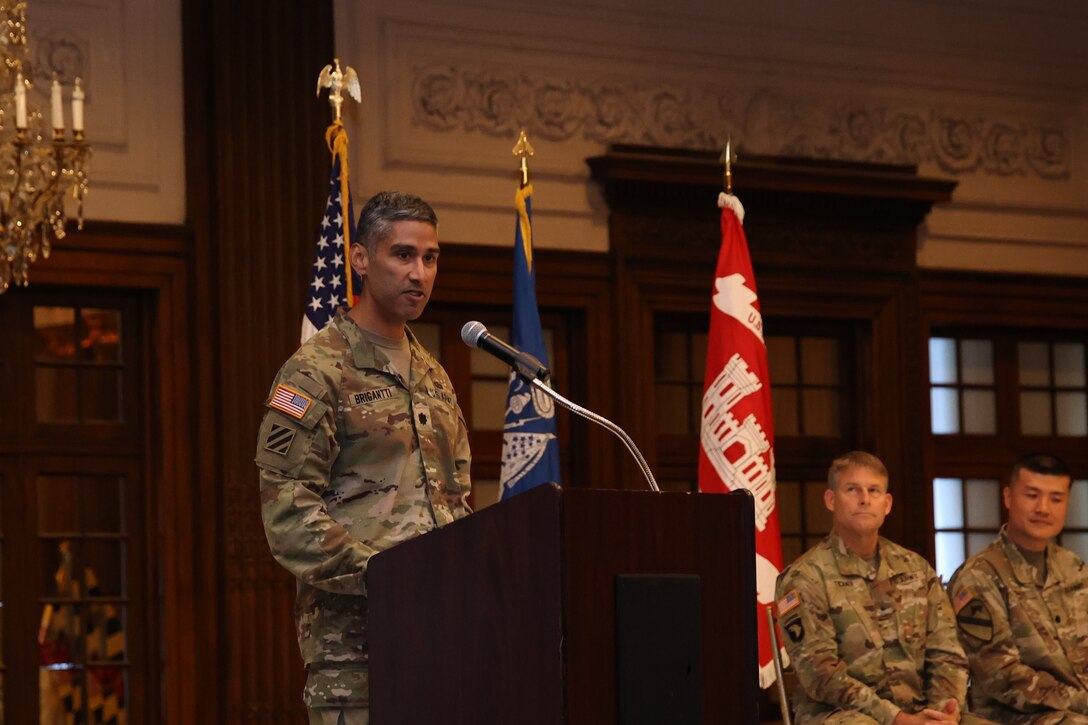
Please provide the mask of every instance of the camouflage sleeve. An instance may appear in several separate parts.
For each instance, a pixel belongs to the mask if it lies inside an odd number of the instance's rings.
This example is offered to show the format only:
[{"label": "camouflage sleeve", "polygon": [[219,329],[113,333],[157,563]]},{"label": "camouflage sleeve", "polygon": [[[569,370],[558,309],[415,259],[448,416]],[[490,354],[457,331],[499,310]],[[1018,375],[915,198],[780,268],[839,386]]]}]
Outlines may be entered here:
[{"label": "camouflage sleeve", "polygon": [[848,673],[846,664],[840,657],[835,628],[829,611],[830,605],[823,586],[791,566],[779,577],[776,590],[780,625],[788,654],[794,665],[799,684],[811,699],[835,707],[860,711],[883,725],[890,725],[901,710],[893,702],[881,698],[874,690]]},{"label": "camouflage sleeve", "polygon": [[965,711],[968,674],[968,662],[958,638],[956,625],[948,596],[935,572],[930,568],[928,572],[926,641],[925,646],[925,665],[926,697],[929,708],[942,710],[949,699],[957,701],[960,712]]},{"label": "camouflage sleeve", "polygon": [[456,409],[458,422],[456,435],[457,439],[454,443],[454,465],[456,481],[461,494],[464,513],[458,518],[469,515],[472,511],[468,503],[468,498],[471,492],[471,478],[470,474],[471,454],[467,431],[467,426],[461,409],[458,405]]},{"label": "camouflage sleeve", "polygon": [[988,697],[1020,712],[1034,712],[1044,708],[1088,713],[1088,692],[1060,682],[1048,672],[1031,667],[1022,661],[1015,633],[1011,628],[1005,601],[997,577],[979,567],[959,571],[951,582],[952,601],[962,642],[971,663],[972,687],[978,688]]},{"label": "camouflage sleeve", "polygon": [[[324,386],[302,372],[296,371],[278,380],[273,386],[258,437],[256,462],[260,470],[260,490],[261,512],[267,539],[275,559],[304,583],[331,592],[343,594],[365,594],[365,573],[368,560],[376,551],[350,536],[346,529],[329,515],[322,493],[328,485],[331,467],[339,452],[336,436],[336,410]],[[276,407],[277,394],[285,389],[297,394],[296,404]]]}]

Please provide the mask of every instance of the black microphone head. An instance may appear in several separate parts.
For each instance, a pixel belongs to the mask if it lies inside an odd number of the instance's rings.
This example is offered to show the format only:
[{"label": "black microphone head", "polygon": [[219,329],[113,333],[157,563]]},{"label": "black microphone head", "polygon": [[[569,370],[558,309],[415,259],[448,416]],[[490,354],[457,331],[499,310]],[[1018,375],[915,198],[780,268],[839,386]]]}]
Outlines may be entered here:
[{"label": "black microphone head", "polygon": [[483,323],[476,321],[468,321],[463,327],[461,333],[461,337],[464,343],[470,347],[476,348],[479,344],[480,339],[487,334],[487,330]]}]

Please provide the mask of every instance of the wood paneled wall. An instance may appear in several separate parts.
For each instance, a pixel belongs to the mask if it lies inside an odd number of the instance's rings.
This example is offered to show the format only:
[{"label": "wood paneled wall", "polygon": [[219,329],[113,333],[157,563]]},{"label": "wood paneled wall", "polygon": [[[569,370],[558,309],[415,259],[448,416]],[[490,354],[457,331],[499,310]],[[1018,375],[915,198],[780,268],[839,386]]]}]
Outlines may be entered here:
[{"label": "wood paneled wall", "polygon": [[196,366],[193,394],[195,409],[200,525],[216,533],[197,537],[196,561],[216,574],[206,578],[208,589],[193,594],[218,603],[219,620],[200,654],[205,682],[190,696],[214,699],[215,721],[231,723],[296,723],[305,720],[301,702],[303,674],[292,622],[294,580],[274,562],[268,550],[259,515],[254,449],[263,400],[276,370],[296,347],[313,248],[326,197],[329,161],[323,134],[331,118],[328,103],[314,96],[317,74],[333,57],[331,2],[292,2],[185,0],[183,7],[189,222],[193,229],[193,344]]}]

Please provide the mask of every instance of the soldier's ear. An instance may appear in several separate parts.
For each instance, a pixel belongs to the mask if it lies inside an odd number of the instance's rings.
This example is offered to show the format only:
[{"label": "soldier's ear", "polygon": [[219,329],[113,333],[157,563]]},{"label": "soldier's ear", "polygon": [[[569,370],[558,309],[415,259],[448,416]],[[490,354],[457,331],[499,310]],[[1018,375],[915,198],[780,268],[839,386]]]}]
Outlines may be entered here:
[{"label": "soldier's ear", "polygon": [[893,497],[891,493],[887,493],[885,498],[886,500],[886,505],[884,515],[887,516],[891,512],[893,501]]},{"label": "soldier's ear", "polygon": [[349,250],[349,261],[352,268],[360,277],[365,277],[366,275],[369,258],[364,245],[360,243],[352,243]]},{"label": "soldier's ear", "polygon": [[833,489],[830,487],[824,490],[824,497],[823,495],[825,506],[829,512],[834,512],[834,501],[835,495]]}]

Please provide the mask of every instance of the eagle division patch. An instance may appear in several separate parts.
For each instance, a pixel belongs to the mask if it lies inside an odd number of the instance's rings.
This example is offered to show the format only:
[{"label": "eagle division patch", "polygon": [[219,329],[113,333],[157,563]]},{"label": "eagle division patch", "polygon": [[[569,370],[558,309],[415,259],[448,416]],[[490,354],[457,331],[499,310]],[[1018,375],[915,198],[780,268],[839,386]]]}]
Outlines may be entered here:
[{"label": "eagle division patch", "polygon": [[993,630],[992,615],[983,600],[971,597],[958,606],[956,615],[957,623],[961,631],[979,641],[989,643],[993,637]]}]

